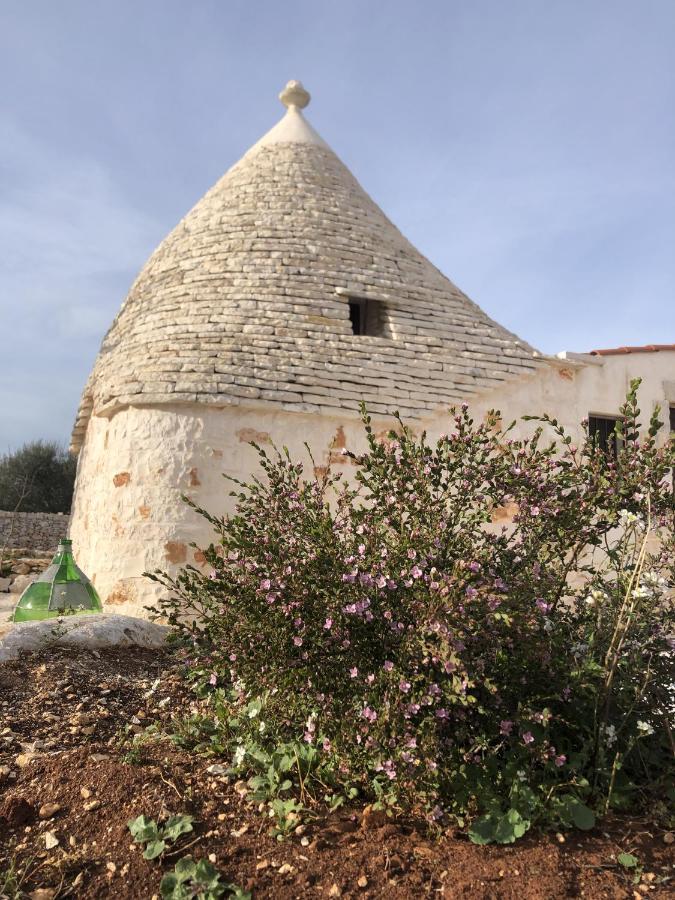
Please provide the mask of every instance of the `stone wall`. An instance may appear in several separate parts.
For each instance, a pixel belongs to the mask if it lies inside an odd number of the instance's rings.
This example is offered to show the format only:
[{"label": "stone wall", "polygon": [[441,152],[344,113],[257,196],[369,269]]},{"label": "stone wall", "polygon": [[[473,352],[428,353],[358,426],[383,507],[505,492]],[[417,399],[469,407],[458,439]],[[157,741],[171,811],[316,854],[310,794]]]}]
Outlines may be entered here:
[{"label": "stone wall", "polygon": [[70,516],[65,514],[45,513],[28,513],[0,511],[0,548],[26,548],[30,550],[51,550],[55,549],[60,539],[67,536],[69,530]]}]

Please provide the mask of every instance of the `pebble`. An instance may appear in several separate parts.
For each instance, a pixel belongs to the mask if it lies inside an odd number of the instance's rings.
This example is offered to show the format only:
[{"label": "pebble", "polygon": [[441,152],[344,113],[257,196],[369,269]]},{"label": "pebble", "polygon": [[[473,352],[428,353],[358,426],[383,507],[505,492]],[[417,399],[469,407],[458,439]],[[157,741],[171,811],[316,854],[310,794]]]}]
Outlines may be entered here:
[{"label": "pebble", "polygon": [[80,794],[82,798],[86,800],[90,798],[91,796],[91,792],[88,788],[84,787],[83,786],[80,790]]},{"label": "pebble", "polygon": [[60,804],[56,803],[48,803],[40,807],[38,814],[40,819],[47,819],[51,818],[57,814],[62,808]]},{"label": "pebble", "polygon": [[563,843],[565,843],[565,838],[563,834],[559,832],[557,832],[555,836],[557,841],[562,844]]},{"label": "pebble", "polygon": [[44,836],[46,849],[49,850],[54,848],[59,845],[60,842],[59,839],[53,831],[47,831]]},{"label": "pebble", "polygon": [[84,804],[83,809],[88,812],[93,811],[99,809],[101,805],[101,800],[96,799]]},{"label": "pebble", "polygon": [[107,862],[106,865],[107,870],[112,874],[116,873],[117,868],[115,863],[113,862]]},{"label": "pebble", "polygon": [[280,875],[291,874],[295,873],[295,867],[287,863],[285,863],[280,866],[278,872]]},{"label": "pebble", "polygon": [[256,864],[256,870],[258,871],[262,871],[268,868],[269,866],[269,861],[264,859],[262,860]]},{"label": "pebble", "polygon": [[215,864],[217,860],[217,857],[215,853],[210,853],[208,857],[209,861],[213,864]]},{"label": "pebble", "polygon": [[663,842],[669,845],[675,843],[675,834],[672,832],[666,832],[663,836]]},{"label": "pebble", "polygon": [[368,880],[366,876],[362,874],[357,881],[357,884],[359,888],[364,889],[368,886]]},{"label": "pebble", "polygon": [[335,882],[331,887],[328,893],[328,897],[342,897],[342,892],[339,886]]},{"label": "pebble", "polygon": [[27,766],[36,758],[38,754],[30,752],[27,753],[19,754],[15,760],[16,765],[20,768],[24,768]]}]

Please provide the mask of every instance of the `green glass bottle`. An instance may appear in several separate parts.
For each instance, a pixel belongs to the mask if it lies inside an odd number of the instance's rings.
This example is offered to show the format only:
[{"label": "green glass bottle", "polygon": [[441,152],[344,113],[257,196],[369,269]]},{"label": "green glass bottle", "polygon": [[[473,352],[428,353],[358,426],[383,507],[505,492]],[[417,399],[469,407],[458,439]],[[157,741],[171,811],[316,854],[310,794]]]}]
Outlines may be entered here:
[{"label": "green glass bottle", "polygon": [[99,597],[90,581],[75,563],[72,552],[72,540],[62,539],[51,564],[22,594],[13,613],[12,621],[16,623],[47,619],[65,615],[102,613],[102,605]]}]

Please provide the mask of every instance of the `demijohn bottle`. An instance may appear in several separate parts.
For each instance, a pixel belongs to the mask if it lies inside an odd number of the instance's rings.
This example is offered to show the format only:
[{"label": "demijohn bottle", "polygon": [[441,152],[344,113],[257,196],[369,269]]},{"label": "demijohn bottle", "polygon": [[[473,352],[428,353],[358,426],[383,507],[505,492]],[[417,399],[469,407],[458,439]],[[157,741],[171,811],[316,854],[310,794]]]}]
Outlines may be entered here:
[{"label": "demijohn bottle", "polygon": [[23,592],[13,613],[12,621],[16,623],[46,619],[65,615],[101,613],[102,607],[100,599],[89,579],[76,565],[73,557],[71,540],[62,539],[50,566],[31,584]]}]

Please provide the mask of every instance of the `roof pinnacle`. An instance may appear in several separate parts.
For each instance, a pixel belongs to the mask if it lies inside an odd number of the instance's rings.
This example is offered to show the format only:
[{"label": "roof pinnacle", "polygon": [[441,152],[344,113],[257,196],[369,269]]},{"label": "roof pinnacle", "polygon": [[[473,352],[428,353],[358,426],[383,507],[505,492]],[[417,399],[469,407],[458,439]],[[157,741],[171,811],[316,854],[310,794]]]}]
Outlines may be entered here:
[{"label": "roof pinnacle", "polygon": [[304,88],[301,82],[296,80],[290,80],[278,96],[284,106],[288,109],[292,108],[301,109],[305,108],[310,102],[310,95]]}]

